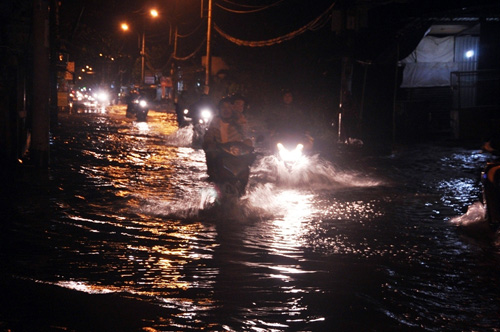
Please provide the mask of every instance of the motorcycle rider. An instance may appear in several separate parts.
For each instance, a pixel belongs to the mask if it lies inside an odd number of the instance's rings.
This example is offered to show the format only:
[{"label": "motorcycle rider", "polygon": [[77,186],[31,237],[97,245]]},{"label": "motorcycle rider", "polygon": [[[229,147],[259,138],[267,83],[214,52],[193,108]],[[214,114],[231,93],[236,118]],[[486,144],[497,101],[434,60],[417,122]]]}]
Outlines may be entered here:
[{"label": "motorcycle rider", "polygon": [[126,117],[129,118],[131,118],[135,116],[134,104],[135,98],[136,100],[139,96],[139,95],[138,91],[134,88],[132,88],[126,96],[125,100],[127,105],[126,113]]},{"label": "motorcycle rider", "polygon": [[292,92],[288,89],[284,89],[281,94],[282,98],[281,102],[272,114],[268,120],[268,126],[272,140],[283,139],[283,137],[289,137],[293,136],[297,138],[301,138],[304,149],[308,150],[312,148],[314,140],[310,134],[310,120],[302,110],[295,104]]},{"label": "motorcycle rider", "polygon": [[244,127],[235,120],[232,102],[230,98],[224,97],[226,98],[221,99],[218,105],[219,114],[212,121],[205,134],[202,146],[206,156],[207,172],[210,178],[213,179],[217,177],[217,168],[219,160],[219,156],[218,145],[230,142],[243,142],[248,145],[252,146],[251,140],[245,138],[244,131]]},{"label": "motorcycle rider", "polygon": [[234,94],[229,98],[231,98],[231,102],[233,110],[233,116],[235,120],[235,122],[241,125],[241,126],[245,126],[247,124],[247,120],[244,114],[244,112],[246,108],[246,101],[244,97],[242,95],[238,94]]},{"label": "motorcycle rider", "polygon": [[500,135],[496,132],[488,141],[484,143],[482,149],[490,153],[497,158],[496,158],[489,162],[483,170],[481,180],[483,187],[483,203],[485,203],[487,208],[487,217],[492,225],[497,229],[500,227],[500,161],[497,156],[500,156]]},{"label": "motorcycle rider", "polygon": [[206,108],[211,110],[215,110],[215,106],[210,97],[206,94],[202,94],[199,99],[189,106],[189,108],[192,112],[191,116],[193,120],[194,123],[197,123],[201,116],[201,111]]}]

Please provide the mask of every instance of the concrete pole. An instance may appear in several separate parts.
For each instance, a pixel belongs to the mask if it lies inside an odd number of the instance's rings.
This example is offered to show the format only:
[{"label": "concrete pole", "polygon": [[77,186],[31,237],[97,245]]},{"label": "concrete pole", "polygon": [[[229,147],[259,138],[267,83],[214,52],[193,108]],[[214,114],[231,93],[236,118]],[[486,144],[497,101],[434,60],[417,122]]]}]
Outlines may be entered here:
[{"label": "concrete pole", "polygon": [[141,87],[144,83],[145,75],[145,30],[143,29],[142,37],[141,56],[141,81],[140,83]]},{"label": "concrete pole", "polygon": [[49,105],[50,87],[50,74],[49,70],[50,66],[49,51],[49,10],[48,1],[44,0],[33,0],[33,35],[34,39],[33,52],[33,110],[32,141],[31,154],[34,165],[40,168],[47,168],[49,163],[49,141],[50,119]]},{"label": "concrete pole", "polygon": [[208,96],[209,92],[210,81],[211,61],[211,38],[212,16],[212,0],[208,1],[207,31],[207,39],[206,58],[206,62],[205,83],[205,92]]}]

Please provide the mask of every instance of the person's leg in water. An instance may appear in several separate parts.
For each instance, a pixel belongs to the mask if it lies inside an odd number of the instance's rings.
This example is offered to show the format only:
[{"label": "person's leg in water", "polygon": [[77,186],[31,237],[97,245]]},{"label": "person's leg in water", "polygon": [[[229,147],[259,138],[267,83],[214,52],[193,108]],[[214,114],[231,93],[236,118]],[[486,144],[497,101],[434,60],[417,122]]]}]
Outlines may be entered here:
[{"label": "person's leg in water", "polygon": [[205,151],[207,169],[207,173],[209,177],[210,180],[214,180],[216,177],[216,165],[217,153],[213,151]]}]

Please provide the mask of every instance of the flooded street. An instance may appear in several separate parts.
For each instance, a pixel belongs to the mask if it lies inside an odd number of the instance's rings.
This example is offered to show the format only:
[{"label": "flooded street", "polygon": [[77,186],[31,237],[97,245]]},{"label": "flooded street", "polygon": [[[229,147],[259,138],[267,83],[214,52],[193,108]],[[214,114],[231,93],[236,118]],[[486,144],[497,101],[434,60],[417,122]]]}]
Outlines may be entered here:
[{"label": "flooded street", "polygon": [[126,119],[124,107],[115,107],[101,113],[59,114],[60,126],[52,133],[51,152],[52,165],[46,178],[23,177],[16,191],[11,219],[3,225],[1,274],[4,311],[0,312],[0,330],[22,331],[318,331],[500,331],[500,236],[482,229],[484,222],[465,215],[468,207],[474,208],[481,196],[479,173],[489,156],[469,148],[423,145],[402,148],[390,155],[338,149],[310,157],[307,169],[292,174],[278,165],[276,159],[263,151],[252,167],[247,193],[232,211],[222,211],[216,206],[217,192],[207,179],[204,152],[191,147],[191,128],[178,129],[174,114],[151,111],[145,124]]}]

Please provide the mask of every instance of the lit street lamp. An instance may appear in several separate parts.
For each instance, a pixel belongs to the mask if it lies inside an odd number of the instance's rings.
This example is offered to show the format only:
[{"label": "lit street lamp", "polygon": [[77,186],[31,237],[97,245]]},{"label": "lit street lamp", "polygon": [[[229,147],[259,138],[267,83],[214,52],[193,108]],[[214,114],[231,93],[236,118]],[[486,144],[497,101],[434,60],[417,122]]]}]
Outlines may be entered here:
[{"label": "lit street lamp", "polygon": [[[141,49],[140,53],[141,57],[141,85],[144,84],[145,74],[145,24],[143,24],[142,36],[141,45]],[[156,18],[160,15],[156,9],[151,9],[150,12],[151,17]],[[121,29],[125,31],[127,31],[130,29],[128,24],[126,23],[122,23],[121,25]]]}]

